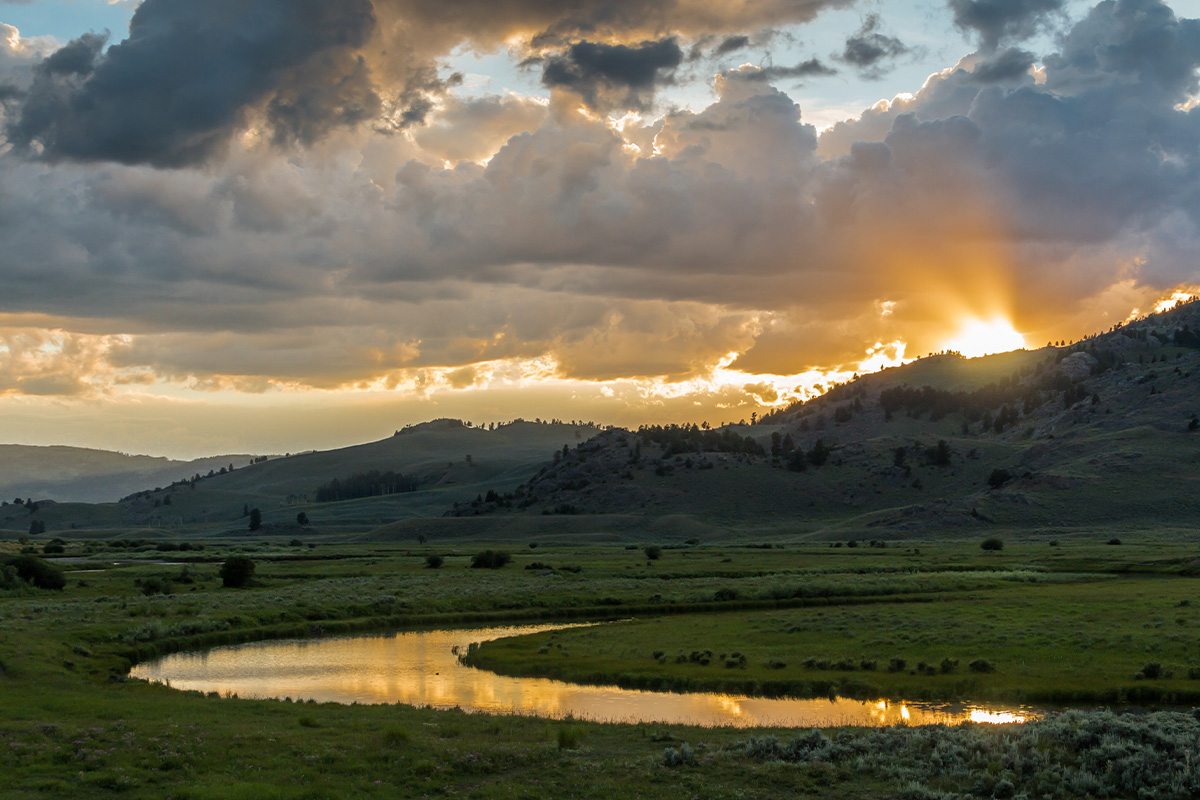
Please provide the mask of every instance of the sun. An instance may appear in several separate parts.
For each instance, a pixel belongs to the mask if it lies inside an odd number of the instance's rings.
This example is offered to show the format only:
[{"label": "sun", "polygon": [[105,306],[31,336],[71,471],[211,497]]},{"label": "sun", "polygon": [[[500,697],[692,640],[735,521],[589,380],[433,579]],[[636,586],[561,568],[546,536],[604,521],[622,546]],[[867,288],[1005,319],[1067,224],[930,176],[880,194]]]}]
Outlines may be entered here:
[{"label": "sun", "polygon": [[1023,335],[1016,331],[1009,320],[997,317],[987,320],[974,318],[965,322],[957,334],[944,345],[946,349],[959,352],[966,357],[971,358],[1024,348],[1026,343]]}]

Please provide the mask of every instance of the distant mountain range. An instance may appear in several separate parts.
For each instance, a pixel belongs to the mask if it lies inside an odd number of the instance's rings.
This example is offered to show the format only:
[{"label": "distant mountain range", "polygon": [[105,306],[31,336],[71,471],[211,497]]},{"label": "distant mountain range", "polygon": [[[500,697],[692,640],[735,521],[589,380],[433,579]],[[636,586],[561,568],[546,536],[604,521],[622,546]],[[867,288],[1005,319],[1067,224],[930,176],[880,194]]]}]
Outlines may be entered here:
[{"label": "distant mountain range", "polygon": [[100,503],[113,502],[130,493],[165,484],[199,473],[204,474],[230,464],[245,465],[253,456],[245,454],[229,454],[187,461],[65,446],[0,445],[0,498],[11,499],[18,497],[39,500],[50,499],[62,502]]},{"label": "distant mountain range", "polygon": [[[457,501],[494,485],[512,486],[529,477],[557,450],[583,442],[600,431],[589,425],[516,421],[487,430],[455,420],[437,420],[403,429],[385,440],[343,448],[278,457],[227,456],[184,462],[65,448],[17,448],[5,462],[8,480],[0,480],[1,497],[36,500],[37,511],[29,512],[27,504],[0,506],[0,529],[23,531],[36,519],[45,523],[47,532],[94,529],[189,530],[208,533],[246,533],[250,508],[260,509],[267,532],[305,529],[329,532],[366,531],[402,518],[440,516]],[[302,512],[309,519],[306,525],[296,521]]]}]

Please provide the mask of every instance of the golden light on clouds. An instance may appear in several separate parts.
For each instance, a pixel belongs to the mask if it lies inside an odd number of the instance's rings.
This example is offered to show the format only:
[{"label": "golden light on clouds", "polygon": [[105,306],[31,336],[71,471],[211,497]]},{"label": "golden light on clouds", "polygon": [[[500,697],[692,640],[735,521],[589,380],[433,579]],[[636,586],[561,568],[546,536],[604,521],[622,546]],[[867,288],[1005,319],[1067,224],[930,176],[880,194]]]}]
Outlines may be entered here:
[{"label": "golden light on clouds", "polygon": [[1161,313],[1169,310],[1179,303],[1185,303],[1191,301],[1196,295],[1193,290],[1178,290],[1173,292],[1170,296],[1163,298],[1156,302],[1154,309],[1154,313]]},{"label": "golden light on clouds", "polygon": [[1015,330],[1011,322],[1001,317],[994,317],[989,319],[972,318],[963,323],[959,330],[945,345],[945,349],[958,352],[968,358],[972,358],[1025,348],[1026,344],[1024,336]]}]

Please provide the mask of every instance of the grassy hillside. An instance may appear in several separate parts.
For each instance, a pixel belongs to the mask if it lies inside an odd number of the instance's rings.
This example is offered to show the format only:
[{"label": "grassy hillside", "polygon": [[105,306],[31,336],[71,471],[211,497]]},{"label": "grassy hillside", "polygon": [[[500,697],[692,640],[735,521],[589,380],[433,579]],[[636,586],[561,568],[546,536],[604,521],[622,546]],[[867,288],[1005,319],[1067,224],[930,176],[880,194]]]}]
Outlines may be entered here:
[{"label": "grassy hillside", "polygon": [[[1200,324],[1200,303],[1193,303],[1066,346],[971,359],[948,353],[856,379],[814,400],[768,414],[756,423],[705,431],[693,426],[665,426],[632,431],[522,422],[486,430],[445,419],[408,428],[385,440],[335,450],[264,459],[227,458],[207,471],[174,468],[172,481],[148,482],[117,505],[44,504],[32,515],[25,506],[0,507],[0,529],[23,533],[37,519],[51,532],[101,528],[179,531],[203,535],[247,534],[250,509],[261,509],[264,535],[366,534],[381,541],[434,536],[458,539],[613,541],[661,531],[671,540],[765,537],[884,540],[928,534],[981,537],[1012,530],[1055,536],[1099,529],[1195,529],[1199,516],[1200,472]],[[397,473],[416,490],[327,501],[320,488],[371,471]]]},{"label": "grassy hillside", "polygon": [[458,516],[633,515],[674,518],[679,525],[678,540],[722,536],[729,531],[837,539],[895,539],[922,533],[980,536],[1016,529],[1055,534],[1115,526],[1127,529],[1193,528],[1200,519],[1200,476],[1200,353],[1189,332],[1200,328],[1200,304],[1191,304],[1071,345],[971,359],[948,353],[858,379],[812,401],[770,414],[753,426],[732,426],[711,432],[687,426],[606,432],[572,451],[508,495],[497,493],[493,502],[462,504],[453,510]]}]

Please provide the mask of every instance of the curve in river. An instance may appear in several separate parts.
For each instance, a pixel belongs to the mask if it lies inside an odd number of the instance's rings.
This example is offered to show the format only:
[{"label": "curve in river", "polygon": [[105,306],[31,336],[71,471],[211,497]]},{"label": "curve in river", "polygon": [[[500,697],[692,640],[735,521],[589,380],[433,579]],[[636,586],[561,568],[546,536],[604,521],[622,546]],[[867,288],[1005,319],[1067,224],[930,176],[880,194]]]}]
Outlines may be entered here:
[{"label": "curve in river", "polygon": [[286,698],[344,703],[396,703],[490,713],[508,713],[605,721],[748,727],[811,727],[815,726],[956,723],[968,720],[984,722],[1023,722],[1039,715],[1025,708],[887,701],[765,698],[709,693],[668,693],[572,684],[548,679],[510,677],[461,665],[455,653],[464,651],[470,643],[575,626],[554,624],[427,631],[308,640],[281,640],[222,647],[201,653],[180,653],[134,666],[131,675],[180,689],[238,695],[244,698]]}]

